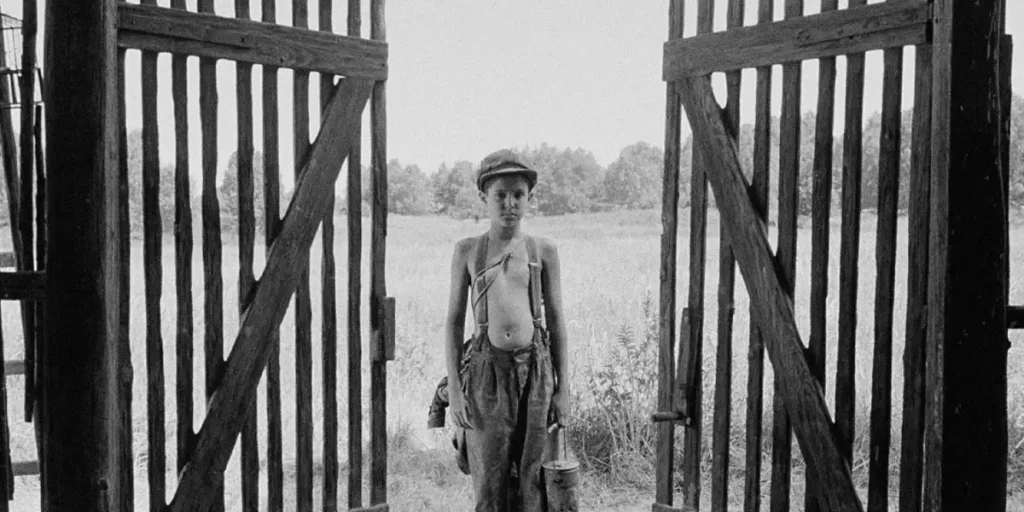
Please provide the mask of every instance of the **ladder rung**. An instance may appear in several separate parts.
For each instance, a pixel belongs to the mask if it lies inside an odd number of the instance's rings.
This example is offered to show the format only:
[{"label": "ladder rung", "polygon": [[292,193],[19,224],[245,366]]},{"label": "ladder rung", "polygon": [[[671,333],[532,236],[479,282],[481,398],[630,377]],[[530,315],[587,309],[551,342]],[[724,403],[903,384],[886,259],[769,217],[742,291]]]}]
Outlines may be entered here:
[{"label": "ladder rung", "polygon": [[40,473],[38,461],[19,461],[11,463],[14,475],[17,476],[37,475]]},{"label": "ladder rung", "polygon": [[15,360],[11,361],[6,361],[4,364],[5,376],[17,375],[21,375],[25,374],[25,362],[22,360]]},{"label": "ladder rung", "polygon": [[43,300],[45,292],[45,272],[25,271],[23,272],[0,272],[0,300]]}]

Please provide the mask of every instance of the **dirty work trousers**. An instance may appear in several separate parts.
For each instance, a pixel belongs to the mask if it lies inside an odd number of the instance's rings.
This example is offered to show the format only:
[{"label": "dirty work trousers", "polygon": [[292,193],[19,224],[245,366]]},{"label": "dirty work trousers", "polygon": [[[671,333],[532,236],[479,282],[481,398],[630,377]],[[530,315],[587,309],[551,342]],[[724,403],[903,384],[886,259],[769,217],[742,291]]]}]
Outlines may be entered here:
[{"label": "dirty work trousers", "polygon": [[[544,512],[545,502],[541,466],[545,459],[550,404],[554,386],[554,376],[546,334],[542,328],[536,328],[532,346],[510,351],[494,347],[487,338],[486,331],[480,333],[475,341],[467,372],[462,384],[477,428],[465,431],[470,470],[474,485],[477,512]],[[513,462],[518,470],[518,490],[511,474]]]}]

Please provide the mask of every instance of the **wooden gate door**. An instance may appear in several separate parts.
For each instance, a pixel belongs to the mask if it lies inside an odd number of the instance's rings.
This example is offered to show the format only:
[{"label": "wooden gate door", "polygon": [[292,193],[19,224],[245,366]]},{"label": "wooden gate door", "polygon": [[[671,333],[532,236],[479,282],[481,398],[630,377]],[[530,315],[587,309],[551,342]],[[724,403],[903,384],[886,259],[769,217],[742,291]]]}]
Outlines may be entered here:
[{"label": "wooden gate door", "polygon": [[[822,1],[822,13],[804,16],[801,0],[785,0],[786,20],[772,21],[772,2],[759,2],[759,24],[743,26],[743,0],[728,1],[728,30],[712,33],[714,0],[698,0],[697,37],[682,38],[682,2],[672,2],[670,40],[665,46],[664,77],[668,84],[663,248],[659,411],[652,419],[660,421],[655,511],[698,510],[700,459],[700,356],[703,297],[704,220],[693,221],[706,206],[704,175],[714,194],[722,226],[719,300],[719,337],[720,343],[730,344],[731,318],[733,260],[739,268],[750,298],[752,346],[761,337],[774,369],[776,402],[784,406],[784,415],[776,408],[775,451],[772,462],[781,464],[784,481],[778,494],[773,472],[772,510],[789,510],[789,433],[792,428],[808,468],[808,510],[863,511],[850,471],[850,455],[840,441],[841,429],[830,416],[822,385],[824,356],[804,347],[794,316],[796,198],[797,138],[786,131],[799,126],[800,60],[822,59],[822,88],[819,93],[819,110],[828,109],[828,117],[818,117],[831,153],[832,99],[836,55],[849,55],[859,63],[861,85],[846,91],[860,91],[863,85],[863,52],[928,44],[932,12],[929,2],[897,1],[869,5],[851,0],[849,8],[837,10],[837,1]],[[769,244],[765,214],[767,206],[767,144],[761,145],[764,175],[752,186],[741,169],[738,147],[739,70],[758,67],[758,123],[770,115],[762,96],[770,91],[770,65],[784,64],[781,168],[793,168],[791,175],[780,169],[780,241],[777,253]],[[700,241],[691,244],[691,297],[683,315],[678,369],[674,361],[675,245],[681,103],[693,132],[694,173],[690,220],[698,227],[689,234]],[[687,424],[683,508],[673,508],[673,423]],[[886,51],[886,95],[883,117],[899,131],[899,87],[891,87],[891,69],[901,69],[901,61]],[[710,73],[726,71],[730,109],[723,109],[715,99]],[[721,398],[716,388],[715,437],[729,438],[728,412],[719,424],[719,401],[727,412],[730,398],[728,387]],[[713,510],[725,510],[726,470],[713,474]],[[930,97],[930,52],[919,60],[918,96]],[[752,489],[748,478],[747,510],[757,510],[760,490],[756,475]],[[719,347],[719,364],[728,367],[731,354]],[[760,471],[760,444],[748,457]],[[895,202],[891,216],[886,215],[880,198],[880,218],[892,219],[895,238]],[[856,153],[860,152],[860,126],[845,134],[857,138]],[[760,382],[755,391],[755,414],[760,417]],[[860,110],[847,116],[847,121],[860,125]],[[889,102],[889,89],[895,89],[896,104]],[[848,106],[862,101],[856,96],[848,96]],[[784,241],[785,226],[792,228],[788,243]],[[883,154],[899,156],[897,151],[883,147]],[[721,468],[716,447],[715,468]],[[915,142],[915,151],[928,147]],[[858,193],[853,209],[860,209]],[[852,62],[847,71],[856,76]],[[759,131],[767,141],[768,130]],[[827,229],[827,205],[823,217]],[[887,484],[879,492],[887,494]]]}]

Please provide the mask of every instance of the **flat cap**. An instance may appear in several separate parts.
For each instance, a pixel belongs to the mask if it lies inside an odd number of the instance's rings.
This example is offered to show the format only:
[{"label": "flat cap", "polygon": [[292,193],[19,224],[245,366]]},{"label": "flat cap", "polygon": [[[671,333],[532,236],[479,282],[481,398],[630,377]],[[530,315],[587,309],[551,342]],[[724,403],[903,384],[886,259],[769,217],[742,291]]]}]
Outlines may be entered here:
[{"label": "flat cap", "polygon": [[484,192],[484,185],[487,180],[498,176],[515,174],[522,175],[528,182],[531,190],[537,183],[537,172],[522,163],[514,153],[508,149],[503,149],[494,152],[488,155],[483,159],[477,172],[477,181],[478,189]]}]

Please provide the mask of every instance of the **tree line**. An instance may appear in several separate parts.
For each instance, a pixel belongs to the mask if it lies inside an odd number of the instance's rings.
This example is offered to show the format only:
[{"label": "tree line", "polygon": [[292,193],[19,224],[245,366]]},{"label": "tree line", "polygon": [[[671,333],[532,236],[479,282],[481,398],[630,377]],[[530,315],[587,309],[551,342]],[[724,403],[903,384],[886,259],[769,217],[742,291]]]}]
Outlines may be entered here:
[{"label": "tree line", "polygon": [[[661,147],[641,141],[623,147],[615,161],[604,167],[597,162],[592,152],[584,149],[560,148],[547,144],[513,149],[526,164],[538,169],[541,177],[535,191],[534,213],[541,215],[557,215],[615,210],[660,208],[662,197],[664,154]],[[483,217],[484,211],[477,193],[475,179],[476,161],[462,160],[442,164],[429,174],[418,166],[393,159],[388,162],[388,200],[390,212],[402,215],[442,215],[458,218]],[[862,158],[861,199],[862,209],[875,209],[878,198],[878,167],[882,117],[876,112],[864,123],[861,154]],[[1010,149],[1009,202],[1012,208],[1024,209],[1024,97],[1015,96],[1012,101]],[[813,182],[815,114],[809,111],[801,117],[800,134],[799,211],[803,216],[810,213]],[[129,208],[133,231],[141,230],[142,214],[141,131],[133,131],[128,135]],[[238,214],[238,156],[236,152],[230,157],[217,188],[222,227],[226,231],[235,230]],[[900,139],[899,209],[904,212],[908,206],[912,116],[909,110],[902,113]],[[165,230],[172,231],[174,224],[174,169],[170,164],[161,167],[160,210]],[[843,135],[838,133],[833,138],[832,165],[832,212],[839,213],[843,179]],[[688,208],[693,164],[691,135],[683,143],[680,161],[680,208]],[[779,120],[773,117],[771,127],[770,183],[773,190],[768,208],[777,212]],[[255,211],[258,232],[263,232],[263,157],[258,151],[253,158]],[[739,154],[742,167],[749,179],[752,171],[754,127],[745,123],[739,130]],[[201,181],[191,176],[190,190],[194,224],[201,219]],[[369,215],[370,181],[369,170],[364,166],[362,173],[362,214]],[[335,200],[336,212],[346,212],[347,199],[342,186]],[[282,214],[287,204],[290,192],[283,185],[280,192]],[[1,194],[0,215],[6,220],[6,194]],[[708,203],[715,206],[712,193]]]}]

